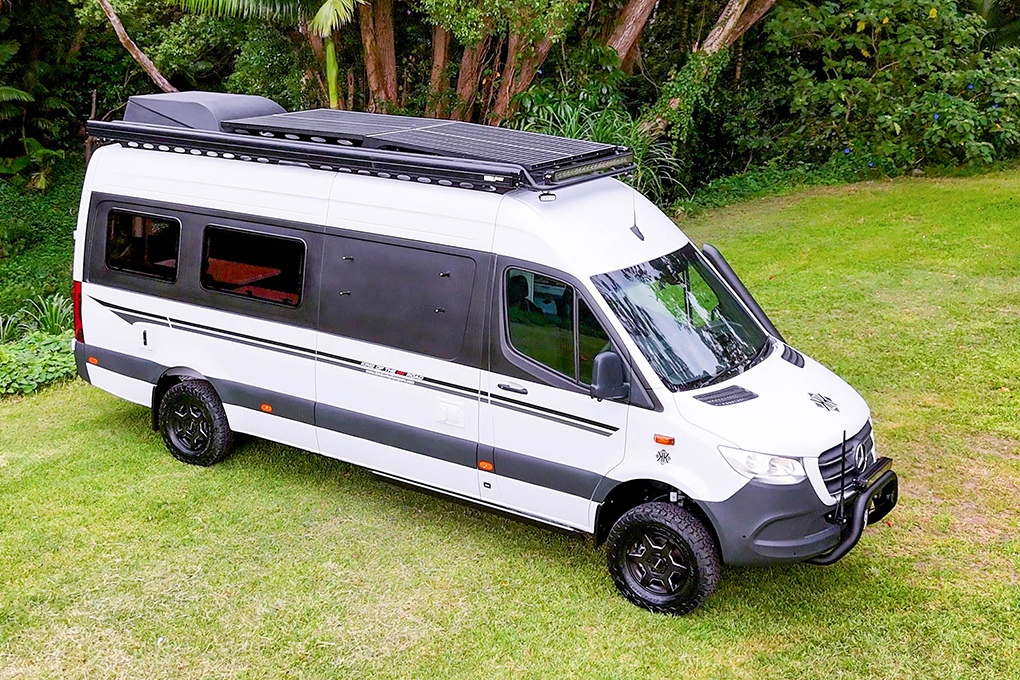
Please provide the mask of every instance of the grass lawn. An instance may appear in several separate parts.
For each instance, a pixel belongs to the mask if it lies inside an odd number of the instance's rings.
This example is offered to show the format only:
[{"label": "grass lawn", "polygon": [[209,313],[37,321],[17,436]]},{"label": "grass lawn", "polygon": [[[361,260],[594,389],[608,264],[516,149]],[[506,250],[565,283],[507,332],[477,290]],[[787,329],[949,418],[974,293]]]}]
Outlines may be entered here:
[{"label": "grass lawn", "polygon": [[350,677],[487,678],[995,678],[1020,677],[1020,417],[1020,172],[964,179],[904,180],[826,189],[719,209],[682,225],[695,239],[719,246],[793,345],[831,366],[860,390],[872,406],[880,451],[894,458],[901,477],[901,505],[835,567],[725,568],[719,594],[686,619],[652,615],[623,601],[605,573],[603,553],[588,543],[391,486],[356,468],[278,445],[248,439],[229,461],[203,470],[174,462],[150,428],[148,411],[73,381],[25,398],[0,400],[0,678]]}]

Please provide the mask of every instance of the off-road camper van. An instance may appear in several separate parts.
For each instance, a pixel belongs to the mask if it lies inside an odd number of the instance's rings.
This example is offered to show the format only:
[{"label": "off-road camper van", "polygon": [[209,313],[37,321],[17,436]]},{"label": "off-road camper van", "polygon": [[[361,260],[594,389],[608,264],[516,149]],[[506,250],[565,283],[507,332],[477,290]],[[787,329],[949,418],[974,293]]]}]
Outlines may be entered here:
[{"label": "off-road camper van", "polygon": [[152,409],[152,423],[175,458],[207,466],[229,455],[234,432],[255,435],[363,466],[383,476],[605,541],[611,578],[630,601],[658,612],[689,613],[715,590],[722,564],[835,563],[897,502],[897,480],[889,459],[877,455],[868,406],[856,391],[827,369],[787,344],[715,248],[696,246],[656,207],[618,178],[634,169],[628,148],[452,121],[326,110],[288,113],[263,98],[207,93],[135,96],[120,122],[89,122],[89,132],[102,142],[89,163],[74,240],[75,355],[80,375],[98,388]]}]

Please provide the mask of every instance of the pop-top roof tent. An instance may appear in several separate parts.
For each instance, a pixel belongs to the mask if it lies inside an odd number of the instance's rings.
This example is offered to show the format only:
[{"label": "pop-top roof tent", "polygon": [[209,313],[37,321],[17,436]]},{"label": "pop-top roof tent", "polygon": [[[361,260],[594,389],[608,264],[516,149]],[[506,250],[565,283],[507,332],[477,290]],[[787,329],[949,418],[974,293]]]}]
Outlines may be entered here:
[{"label": "pop-top roof tent", "polygon": [[297,164],[324,170],[355,173],[503,193],[515,189],[548,190],[601,177],[628,173],[634,169],[632,150],[625,147],[464,122],[324,109],[287,113],[279,105],[264,97],[204,92],[185,92],[131,97],[122,122],[88,121],[88,133],[104,141],[120,143],[136,148],[271,163]]}]

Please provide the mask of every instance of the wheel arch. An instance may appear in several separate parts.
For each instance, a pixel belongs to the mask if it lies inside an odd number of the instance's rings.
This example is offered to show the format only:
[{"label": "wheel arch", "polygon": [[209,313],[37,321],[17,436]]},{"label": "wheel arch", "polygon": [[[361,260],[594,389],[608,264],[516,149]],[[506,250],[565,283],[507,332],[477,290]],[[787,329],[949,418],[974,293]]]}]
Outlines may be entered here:
[{"label": "wheel arch", "polygon": [[151,410],[152,418],[152,427],[154,431],[159,431],[159,406],[164,396],[169,389],[180,382],[187,380],[208,380],[205,376],[197,371],[186,367],[176,367],[170,368],[163,372],[153,389],[153,393]]},{"label": "wheel arch", "polygon": [[698,519],[705,527],[712,537],[717,549],[721,550],[717,529],[711,519],[698,502],[677,488],[665,482],[648,479],[634,479],[615,484],[609,491],[596,511],[594,538],[597,546],[605,542],[613,526],[627,511],[644,503],[655,501],[670,501],[671,494],[675,493],[679,504]]}]

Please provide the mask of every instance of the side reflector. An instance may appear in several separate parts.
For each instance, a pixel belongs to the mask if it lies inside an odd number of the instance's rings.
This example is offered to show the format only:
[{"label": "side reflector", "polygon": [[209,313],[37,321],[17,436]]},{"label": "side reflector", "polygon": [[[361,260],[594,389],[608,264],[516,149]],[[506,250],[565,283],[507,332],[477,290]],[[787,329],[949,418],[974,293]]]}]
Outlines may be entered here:
[{"label": "side reflector", "polygon": [[481,461],[477,464],[479,468],[485,471],[491,471],[495,468],[492,463],[488,461]]},{"label": "side reflector", "polygon": [[268,413],[272,413],[273,409],[271,405],[266,403],[262,403],[260,407],[262,411]]},{"label": "side reflector", "polygon": [[675,438],[673,437],[656,434],[654,437],[655,443],[663,445],[675,445]]},{"label": "side reflector", "polygon": [[97,358],[91,356],[87,358],[88,363],[95,365],[98,365],[99,362]]}]

